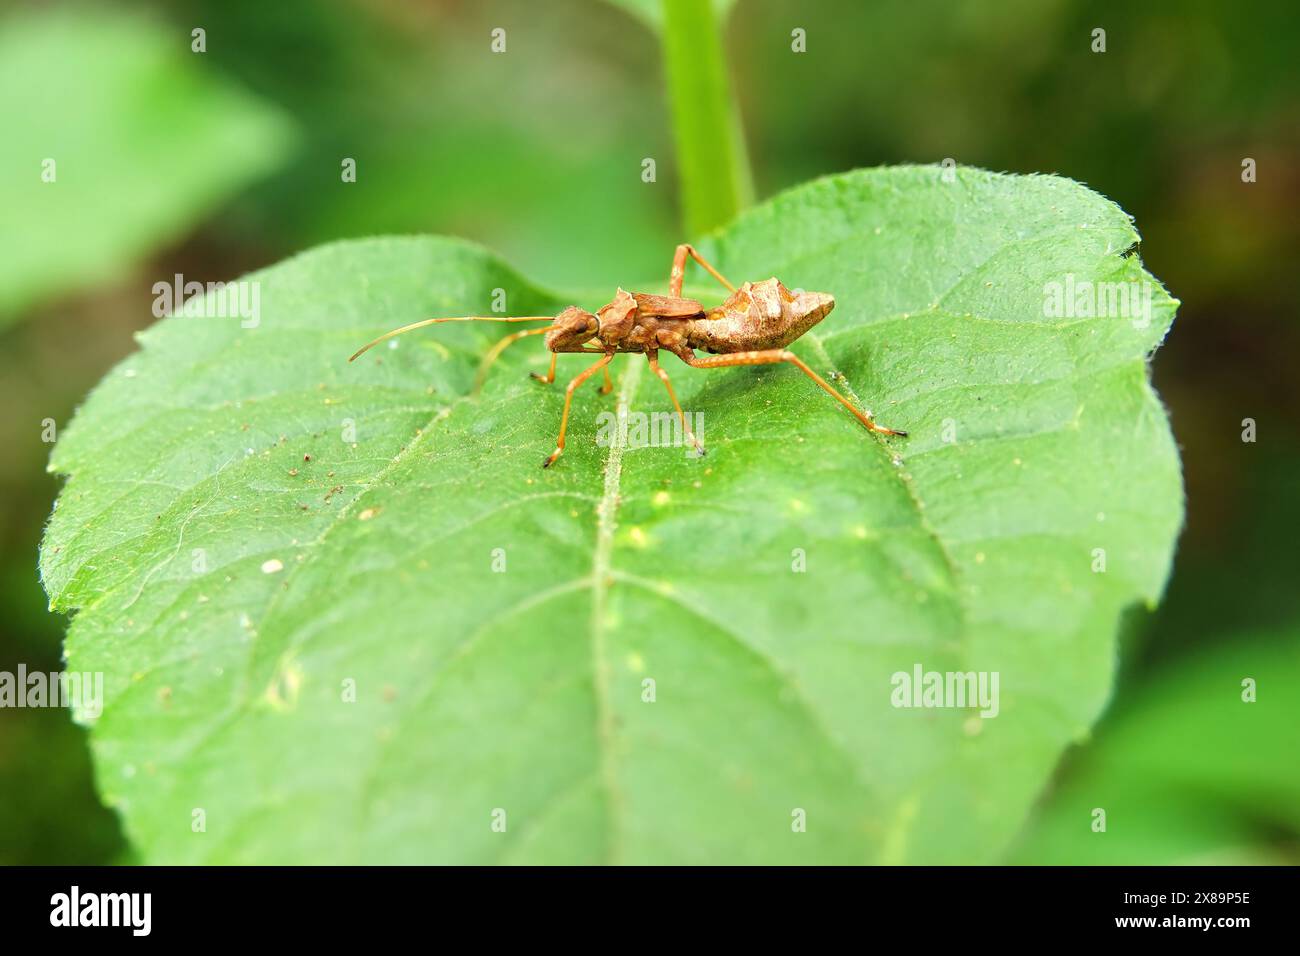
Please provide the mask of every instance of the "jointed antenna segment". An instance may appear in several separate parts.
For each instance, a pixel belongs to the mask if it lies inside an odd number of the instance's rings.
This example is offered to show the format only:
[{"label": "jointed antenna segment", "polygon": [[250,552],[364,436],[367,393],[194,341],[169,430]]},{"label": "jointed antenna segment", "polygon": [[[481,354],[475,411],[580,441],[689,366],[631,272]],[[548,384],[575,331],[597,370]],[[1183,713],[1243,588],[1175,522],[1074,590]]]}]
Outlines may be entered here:
[{"label": "jointed antenna segment", "polygon": [[484,321],[505,322],[552,321],[552,316],[510,317],[500,317],[464,316],[466,317],[433,318],[420,321],[395,329],[380,336],[363,346],[348,359],[351,362],[379,343],[416,329],[439,323],[450,322]]}]

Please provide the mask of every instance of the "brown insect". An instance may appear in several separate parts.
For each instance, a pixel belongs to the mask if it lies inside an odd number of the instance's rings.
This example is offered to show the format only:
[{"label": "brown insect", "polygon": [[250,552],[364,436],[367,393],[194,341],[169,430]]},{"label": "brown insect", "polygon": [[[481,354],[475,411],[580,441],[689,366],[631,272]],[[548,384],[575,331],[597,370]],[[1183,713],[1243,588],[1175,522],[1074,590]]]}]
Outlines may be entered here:
[{"label": "brown insect", "polygon": [[[573,392],[598,370],[604,373],[603,395],[613,389],[607,366],[618,352],[644,353],[652,370],[662,380],[683,425],[685,435],[702,456],[704,448],[691,431],[668,376],[658,361],[658,350],[670,351],[691,367],[708,368],[788,362],[799,368],[870,430],[886,435],[906,436],[906,432],[876,425],[870,413],[859,409],[785,347],[807,332],[830,312],[835,304],[832,294],[817,292],[792,293],[776,277],[736,288],[688,244],[677,246],[670,275],[668,296],[619,290],[613,300],[594,314],[572,305],[555,316],[501,317],[472,316],[428,319],[398,328],[371,341],[351,356],[352,361],[380,342],[415,329],[442,322],[475,321],[521,322],[548,321],[551,326],[513,333],[498,341],[482,359],[474,387],[477,392],[490,366],[508,345],[522,338],[541,334],[552,356],[548,374],[531,376],[546,385],[554,382],[558,353],[590,353],[602,357],[568,383],[556,449],[542,463],[549,468],[563,452]],[[698,301],[680,296],[688,255],[732,293],[721,305],[707,310]],[[696,349],[714,354],[708,358],[696,357]]]}]

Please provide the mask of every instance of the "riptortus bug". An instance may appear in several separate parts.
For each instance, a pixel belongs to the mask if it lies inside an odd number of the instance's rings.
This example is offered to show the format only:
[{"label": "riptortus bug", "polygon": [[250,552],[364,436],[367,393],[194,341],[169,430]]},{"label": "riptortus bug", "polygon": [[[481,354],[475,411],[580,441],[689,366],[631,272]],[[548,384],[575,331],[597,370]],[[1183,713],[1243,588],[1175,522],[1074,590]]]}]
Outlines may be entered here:
[{"label": "riptortus bug", "polygon": [[[548,327],[516,332],[498,341],[481,360],[474,388],[479,389],[489,368],[507,346],[524,337],[542,335],[552,356],[548,374],[531,376],[546,385],[555,381],[557,356],[561,353],[586,353],[602,356],[568,383],[556,448],[541,464],[549,468],[563,453],[572,397],[577,388],[599,370],[604,374],[603,394],[613,390],[608,365],[618,352],[644,353],[652,370],[661,379],[683,424],[684,433],[701,456],[705,451],[690,429],[666,371],[659,365],[658,352],[665,349],[695,369],[787,362],[797,367],[853,414],[867,429],[884,435],[906,436],[907,432],[881,426],[785,347],[806,333],[835,307],[833,295],[821,292],[792,292],[775,277],[735,287],[689,245],[678,245],[671,268],[668,296],[619,290],[613,300],[594,314],[572,305],[555,316],[500,317],[473,316],[428,319],[395,329],[368,343],[350,357],[351,362],[378,343],[415,329],[443,322],[484,321],[509,322],[550,322]],[[706,310],[699,301],[681,296],[687,256],[693,259],[732,294],[720,305]],[[697,357],[696,350],[710,353],[710,358]]]}]

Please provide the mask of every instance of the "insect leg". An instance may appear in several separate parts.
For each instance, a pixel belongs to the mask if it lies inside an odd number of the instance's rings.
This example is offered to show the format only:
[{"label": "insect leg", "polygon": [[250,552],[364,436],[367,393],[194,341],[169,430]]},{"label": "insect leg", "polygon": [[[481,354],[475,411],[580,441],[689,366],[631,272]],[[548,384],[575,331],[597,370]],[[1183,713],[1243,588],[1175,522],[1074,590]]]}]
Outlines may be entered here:
[{"label": "insect leg", "polygon": [[688,255],[693,259],[731,292],[736,292],[735,286],[726,279],[689,244],[682,244],[677,246],[670,274],[669,293],[670,297],[680,298],[683,284],[686,259]]},{"label": "insect leg", "polygon": [[539,328],[514,333],[505,337],[496,343],[484,356],[476,373],[473,389],[473,393],[477,394],[481,389],[488,370],[504,350],[508,346],[519,339],[548,332],[550,328]]},{"label": "insect leg", "polygon": [[606,395],[613,391],[613,383],[607,366],[603,370],[603,383],[600,389],[600,394]]},{"label": "insect leg", "polygon": [[790,351],[782,349],[761,350],[719,355],[701,359],[693,356],[686,360],[689,365],[698,368],[714,368],[732,366],[769,364],[788,362],[795,365],[852,413],[869,430],[886,435],[906,436],[907,432],[881,426],[874,422],[870,413],[859,409]]},{"label": "insect leg", "polygon": [[594,373],[609,364],[613,357],[614,353],[606,353],[600,360],[573,378],[566,388],[565,403],[556,447],[553,453],[544,460],[542,467],[549,468],[563,452],[568,420],[572,398],[575,390]]},{"label": "insect leg", "polygon": [[550,384],[554,382],[555,378],[558,353],[553,353],[551,359],[548,373],[544,376],[534,372],[530,373],[531,377],[544,384]]},{"label": "insect leg", "polygon": [[668,375],[660,366],[655,352],[648,352],[647,356],[650,367],[663,383],[682,423],[684,434],[695,448],[698,456],[703,457],[706,453],[704,447],[691,430],[686,417],[675,394]]}]

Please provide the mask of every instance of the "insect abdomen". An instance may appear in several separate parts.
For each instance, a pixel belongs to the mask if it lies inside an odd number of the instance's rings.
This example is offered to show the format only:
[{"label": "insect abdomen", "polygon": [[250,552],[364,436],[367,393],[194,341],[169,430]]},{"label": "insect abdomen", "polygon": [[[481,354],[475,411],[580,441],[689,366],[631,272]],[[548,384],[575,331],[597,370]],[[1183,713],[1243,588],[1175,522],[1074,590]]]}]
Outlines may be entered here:
[{"label": "insect abdomen", "polygon": [[824,293],[800,293],[797,297],[774,278],[757,283],[746,283],[719,307],[708,312],[705,318],[691,322],[689,341],[691,347],[713,353],[729,353],[783,348],[803,335],[834,308],[834,298]]}]

